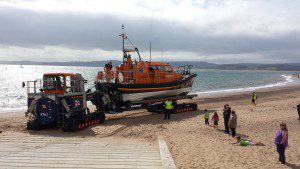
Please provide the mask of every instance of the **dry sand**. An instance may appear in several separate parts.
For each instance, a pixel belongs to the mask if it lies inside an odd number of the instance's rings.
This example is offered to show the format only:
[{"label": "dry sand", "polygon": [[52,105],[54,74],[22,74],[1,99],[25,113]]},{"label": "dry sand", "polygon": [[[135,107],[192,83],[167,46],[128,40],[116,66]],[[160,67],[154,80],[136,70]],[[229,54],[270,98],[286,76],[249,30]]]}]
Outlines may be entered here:
[{"label": "dry sand", "polygon": [[[283,168],[300,168],[300,123],[296,109],[296,105],[300,103],[300,85],[287,87],[257,91],[258,97],[258,106],[252,106],[250,102],[251,93],[239,93],[232,95],[221,95],[195,99],[192,101],[198,103],[199,107],[199,111],[182,113],[172,115],[170,121],[163,121],[163,114],[154,114],[143,111],[134,111],[116,115],[107,115],[108,120],[104,124],[73,133],[64,133],[58,130],[48,130],[31,132],[33,134],[44,135],[90,137],[99,137],[99,139],[110,136],[132,138],[143,140],[151,143],[155,143],[158,135],[163,136],[167,143],[178,168]],[[229,135],[227,135],[223,132],[224,128],[222,116],[222,111],[223,105],[228,103],[237,112],[238,122],[237,133],[247,139],[263,142],[267,146],[261,147],[247,147],[235,146],[231,144],[236,141]],[[18,135],[19,133],[28,132],[25,129],[26,119],[22,112],[8,113],[0,113],[0,130],[7,134]],[[278,156],[274,143],[274,136],[281,122],[286,122],[289,130],[289,146],[286,150],[286,154],[287,164],[284,166],[277,162]],[[203,109],[207,109],[211,112],[218,111],[220,118],[219,132],[210,126],[205,126],[204,121]]]}]

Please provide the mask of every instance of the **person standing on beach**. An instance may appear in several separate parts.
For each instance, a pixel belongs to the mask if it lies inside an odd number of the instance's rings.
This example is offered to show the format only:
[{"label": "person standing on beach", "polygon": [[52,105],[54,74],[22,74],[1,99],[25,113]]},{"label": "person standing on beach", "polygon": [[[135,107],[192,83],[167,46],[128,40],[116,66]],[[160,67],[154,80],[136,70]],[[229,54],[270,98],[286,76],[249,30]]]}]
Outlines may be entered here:
[{"label": "person standing on beach", "polygon": [[257,95],[256,92],[253,92],[252,95],[252,104],[256,106]]},{"label": "person standing on beach", "polygon": [[298,120],[300,121],[300,104],[298,104],[297,107],[298,114],[299,116]]},{"label": "person standing on beach", "polygon": [[224,107],[223,112],[224,123],[225,129],[225,133],[228,134],[229,134],[229,123],[230,117],[231,109],[227,103]]},{"label": "person standing on beach", "polygon": [[170,119],[170,116],[173,111],[174,106],[172,105],[172,101],[165,101],[165,113],[164,120],[169,119]]},{"label": "person standing on beach", "polygon": [[285,164],[286,160],[285,162],[285,150],[288,145],[288,131],[287,127],[285,123],[281,123],[280,125],[280,129],[277,132],[275,136],[275,142],[277,150],[277,151],[279,154],[279,161],[283,164]]},{"label": "person standing on beach", "polygon": [[215,129],[216,127],[218,131],[218,125],[219,117],[217,113],[218,112],[215,112],[211,120],[213,122],[214,126]]},{"label": "person standing on beach", "polygon": [[205,116],[204,114],[205,121],[205,125],[209,125],[209,114],[207,110],[208,109],[203,110],[205,111]]},{"label": "person standing on beach", "polygon": [[236,131],[237,123],[237,116],[235,112],[236,111],[233,111],[231,112],[232,116],[230,120],[229,125],[232,135],[233,139],[236,135]]}]

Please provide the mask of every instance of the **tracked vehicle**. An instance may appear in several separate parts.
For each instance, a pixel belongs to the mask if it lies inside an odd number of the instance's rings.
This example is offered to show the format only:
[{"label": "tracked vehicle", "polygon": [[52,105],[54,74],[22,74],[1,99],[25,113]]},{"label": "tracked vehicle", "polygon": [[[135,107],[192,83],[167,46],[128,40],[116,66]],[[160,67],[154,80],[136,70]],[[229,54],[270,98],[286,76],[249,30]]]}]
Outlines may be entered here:
[{"label": "tracked vehicle", "polygon": [[74,131],[78,129],[84,128],[93,124],[104,122],[105,117],[105,113],[97,111],[92,113],[91,114],[87,106],[87,101],[86,94],[84,86],[86,81],[84,79],[81,74],[63,73],[47,73],[43,75],[43,80],[27,81],[28,105],[28,109],[25,114],[29,117],[27,124],[27,130],[37,130],[51,127],[62,128],[63,131]]}]

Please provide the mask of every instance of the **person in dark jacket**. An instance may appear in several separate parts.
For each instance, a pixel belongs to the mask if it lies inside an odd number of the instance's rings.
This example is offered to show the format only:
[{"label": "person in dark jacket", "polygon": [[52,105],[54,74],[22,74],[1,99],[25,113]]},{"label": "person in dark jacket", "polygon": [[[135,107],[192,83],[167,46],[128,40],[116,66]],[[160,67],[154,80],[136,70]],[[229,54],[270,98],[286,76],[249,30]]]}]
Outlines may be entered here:
[{"label": "person in dark jacket", "polygon": [[224,107],[223,112],[224,123],[225,129],[225,133],[228,134],[229,134],[229,123],[230,117],[231,109],[227,103]]},{"label": "person in dark jacket", "polygon": [[297,107],[298,114],[299,116],[298,120],[300,121],[300,104],[298,104]]}]

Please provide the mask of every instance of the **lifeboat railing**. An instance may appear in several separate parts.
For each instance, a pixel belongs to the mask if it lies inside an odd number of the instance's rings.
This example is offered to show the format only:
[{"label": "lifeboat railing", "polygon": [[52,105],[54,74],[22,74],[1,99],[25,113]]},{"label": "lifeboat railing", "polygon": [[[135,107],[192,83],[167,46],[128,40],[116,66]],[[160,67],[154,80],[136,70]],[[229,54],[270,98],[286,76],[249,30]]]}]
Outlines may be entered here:
[{"label": "lifeboat railing", "polygon": [[41,88],[42,88],[42,80],[40,79],[36,79],[38,80],[31,81],[27,81],[27,94],[32,94],[32,93],[36,94],[34,93],[39,93]]},{"label": "lifeboat railing", "polygon": [[[128,84],[132,84],[136,83],[137,78],[133,75],[132,71],[117,71],[113,70],[113,75],[112,75],[109,77],[106,73],[105,75],[105,71],[103,71],[104,75],[105,76],[101,79],[100,80],[97,76],[95,80],[96,82],[111,83],[119,83]],[[148,73],[137,73],[138,75],[142,75],[141,79],[143,79],[149,83],[161,83],[163,78],[165,74],[158,71],[155,73],[155,72],[150,74]],[[123,76],[121,81],[118,79],[117,81],[116,77],[120,78],[118,74],[121,73],[122,73]],[[124,76],[125,75],[127,76]]]},{"label": "lifeboat railing", "polygon": [[177,67],[177,72],[178,74],[187,75],[191,75],[191,70],[193,66],[194,65],[183,65],[185,66],[181,66]]},{"label": "lifeboat railing", "polygon": [[82,82],[83,84],[82,80],[72,79],[66,79],[66,82],[65,87],[66,93],[75,93],[84,92],[81,90],[83,90],[81,85],[83,85]]}]

